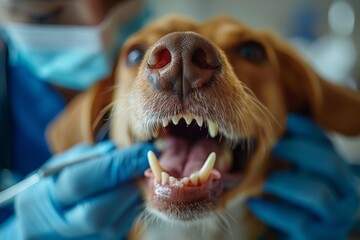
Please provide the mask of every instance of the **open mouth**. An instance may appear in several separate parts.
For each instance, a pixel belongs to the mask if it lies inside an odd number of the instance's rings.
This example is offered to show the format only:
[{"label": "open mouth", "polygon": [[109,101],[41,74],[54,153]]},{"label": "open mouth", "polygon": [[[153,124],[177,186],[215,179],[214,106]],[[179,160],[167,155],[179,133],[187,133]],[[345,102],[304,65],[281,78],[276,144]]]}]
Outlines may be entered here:
[{"label": "open mouth", "polygon": [[150,202],[152,209],[155,209],[165,216],[180,220],[192,220],[204,216],[214,207],[221,197],[222,192],[237,186],[241,181],[242,177],[250,159],[256,147],[256,141],[254,137],[242,137],[239,139],[227,139],[224,130],[220,129],[214,121],[190,114],[184,115],[175,115],[161,120],[157,125],[153,127],[153,141],[160,154],[159,159],[151,151],[148,155],[150,166],[145,173],[148,185],[152,191],[152,197]]}]

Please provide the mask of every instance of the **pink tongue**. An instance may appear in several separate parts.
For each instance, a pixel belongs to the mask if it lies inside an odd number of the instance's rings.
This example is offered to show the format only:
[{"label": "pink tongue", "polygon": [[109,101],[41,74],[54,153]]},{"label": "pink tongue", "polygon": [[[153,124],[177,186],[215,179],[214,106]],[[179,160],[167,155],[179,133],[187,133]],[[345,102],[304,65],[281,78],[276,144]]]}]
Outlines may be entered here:
[{"label": "pink tongue", "polygon": [[199,139],[195,141],[178,137],[169,137],[165,139],[166,142],[165,146],[166,146],[159,159],[160,164],[166,172],[168,172],[170,175],[178,178],[183,177],[188,177],[194,172],[200,169],[210,153],[213,152],[217,153],[218,147],[219,145],[218,140],[212,139]]}]

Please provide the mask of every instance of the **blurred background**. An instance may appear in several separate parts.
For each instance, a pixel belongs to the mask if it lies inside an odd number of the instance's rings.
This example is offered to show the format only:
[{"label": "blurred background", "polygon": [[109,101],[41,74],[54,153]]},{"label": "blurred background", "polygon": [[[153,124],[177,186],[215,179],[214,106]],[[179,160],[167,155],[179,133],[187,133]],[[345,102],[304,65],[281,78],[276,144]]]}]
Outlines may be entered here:
[{"label": "blurred background", "polygon": [[[360,89],[360,0],[273,0],[269,1],[259,0],[156,0],[149,0],[156,18],[171,13],[176,13],[188,16],[201,21],[216,15],[228,15],[236,17],[250,26],[258,28],[271,30],[291,42],[316,70],[329,81],[354,88]],[[360,163],[360,138],[352,138],[331,134],[339,149],[349,161]]]}]

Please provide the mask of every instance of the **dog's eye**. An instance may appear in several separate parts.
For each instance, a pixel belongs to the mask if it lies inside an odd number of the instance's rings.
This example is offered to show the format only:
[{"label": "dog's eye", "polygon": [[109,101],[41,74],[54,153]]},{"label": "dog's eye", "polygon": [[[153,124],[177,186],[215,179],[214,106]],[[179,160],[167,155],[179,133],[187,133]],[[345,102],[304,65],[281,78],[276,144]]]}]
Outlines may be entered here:
[{"label": "dog's eye", "polygon": [[127,65],[130,67],[136,66],[136,65],[140,64],[145,54],[146,49],[145,47],[141,45],[138,45],[133,47],[128,51],[127,58]]},{"label": "dog's eye", "polygon": [[265,62],[267,57],[266,54],[264,47],[259,43],[255,41],[248,41],[244,43],[237,47],[236,51],[238,55],[239,56],[250,62],[254,64],[261,64]]}]

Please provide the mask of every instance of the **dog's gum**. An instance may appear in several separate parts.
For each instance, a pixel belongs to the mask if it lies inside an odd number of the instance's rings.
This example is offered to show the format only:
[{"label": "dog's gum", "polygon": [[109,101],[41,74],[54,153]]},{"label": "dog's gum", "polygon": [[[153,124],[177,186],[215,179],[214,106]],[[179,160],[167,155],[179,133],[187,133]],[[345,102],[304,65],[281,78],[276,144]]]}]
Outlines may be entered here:
[{"label": "dog's gum", "polygon": [[[166,203],[173,204],[182,203],[192,203],[202,201],[211,201],[209,198],[211,194],[213,189],[217,184],[221,184],[221,176],[218,171],[214,170],[206,183],[202,184],[193,185],[188,177],[181,179],[172,178],[174,179],[170,181],[171,175],[168,182],[175,182],[172,184],[168,184],[162,185],[161,183],[157,183],[152,184],[152,181],[148,181],[149,186],[153,191],[151,197],[153,199],[152,204],[158,204],[162,205],[158,207],[162,208]],[[187,179],[188,184],[183,184],[183,179]]]},{"label": "dog's gum", "polygon": [[164,186],[181,187],[199,187],[203,185],[206,185],[209,181],[214,180],[220,179],[221,175],[217,170],[213,169],[210,173],[206,181],[202,182],[200,180],[199,171],[193,173],[190,177],[186,177],[180,178],[179,179],[169,175],[168,173],[164,172],[161,173],[161,178],[158,182],[155,178],[153,171],[149,168],[144,173],[145,177],[149,178],[153,178],[154,182],[154,186],[160,187]]}]

